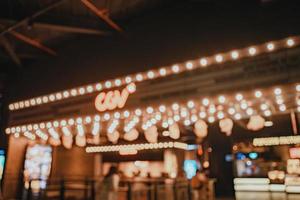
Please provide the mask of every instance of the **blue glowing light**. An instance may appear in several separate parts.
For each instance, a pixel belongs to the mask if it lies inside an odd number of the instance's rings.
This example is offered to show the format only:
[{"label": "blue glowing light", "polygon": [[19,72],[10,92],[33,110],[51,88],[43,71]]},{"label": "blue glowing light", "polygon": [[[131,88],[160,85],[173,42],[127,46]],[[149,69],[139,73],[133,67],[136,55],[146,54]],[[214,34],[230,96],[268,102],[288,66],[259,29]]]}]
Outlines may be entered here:
[{"label": "blue glowing light", "polygon": [[242,160],[246,159],[246,158],[245,154],[239,152],[239,153],[236,154],[236,159],[238,160]]},{"label": "blue glowing light", "polygon": [[197,167],[197,162],[194,160],[185,160],[184,163],[184,170],[188,179],[190,179],[194,176],[196,175]]},{"label": "blue glowing light", "polygon": [[258,153],[254,152],[250,152],[249,154],[249,158],[253,159],[253,160],[258,158]]}]

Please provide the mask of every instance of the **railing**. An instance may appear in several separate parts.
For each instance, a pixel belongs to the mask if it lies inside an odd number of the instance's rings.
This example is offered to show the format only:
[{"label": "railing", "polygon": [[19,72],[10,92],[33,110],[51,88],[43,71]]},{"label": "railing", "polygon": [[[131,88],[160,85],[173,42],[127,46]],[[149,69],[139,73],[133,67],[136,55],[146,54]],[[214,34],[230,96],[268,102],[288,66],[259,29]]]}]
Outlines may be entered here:
[{"label": "railing", "polygon": [[[192,195],[189,183],[185,180],[178,181],[170,179],[123,179],[120,183],[119,191],[117,191],[119,200],[156,200],[160,199],[169,200],[176,200],[185,199],[190,200],[192,199],[191,195]],[[90,200],[101,199],[101,192],[102,182],[97,180],[89,179],[82,180],[76,179],[52,179],[47,181],[47,185],[45,189],[39,189],[36,187],[37,183],[42,180],[32,180],[26,184],[27,188],[24,188],[22,198],[24,200],[33,200],[38,199],[45,200],[56,199],[63,200],[72,198]]]},{"label": "railing", "polygon": [[[16,198],[18,199],[27,200],[66,200],[70,199],[83,200],[105,200],[102,195],[103,195],[102,180],[89,178],[83,179],[77,178],[63,178],[55,179],[51,178],[45,185],[44,189],[36,187],[42,185],[38,182],[42,180],[32,180],[24,184],[24,186],[21,197]],[[119,188],[117,192],[118,200],[179,200],[183,199],[188,200],[195,200],[195,196],[193,197],[195,190],[193,192],[189,182],[185,179],[145,178],[135,178],[133,179],[122,179],[120,182]],[[198,196],[197,200],[214,200],[213,190],[209,182],[204,184],[204,186],[201,191],[199,189],[200,198]]]}]

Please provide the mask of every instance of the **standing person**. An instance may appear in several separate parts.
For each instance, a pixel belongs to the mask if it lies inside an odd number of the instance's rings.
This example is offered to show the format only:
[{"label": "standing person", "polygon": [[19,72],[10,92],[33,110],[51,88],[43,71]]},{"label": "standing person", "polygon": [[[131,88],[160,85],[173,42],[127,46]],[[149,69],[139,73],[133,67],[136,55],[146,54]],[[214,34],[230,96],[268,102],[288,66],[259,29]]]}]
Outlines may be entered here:
[{"label": "standing person", "polygon": [[118,190],[120,179],[119,175],[118,174],[117,168],[116,166],[112,166],[109,171],[108,173],[104,178],[101,190],[100,196],[101,197],[96,199],[98,200],[118,200]]}]

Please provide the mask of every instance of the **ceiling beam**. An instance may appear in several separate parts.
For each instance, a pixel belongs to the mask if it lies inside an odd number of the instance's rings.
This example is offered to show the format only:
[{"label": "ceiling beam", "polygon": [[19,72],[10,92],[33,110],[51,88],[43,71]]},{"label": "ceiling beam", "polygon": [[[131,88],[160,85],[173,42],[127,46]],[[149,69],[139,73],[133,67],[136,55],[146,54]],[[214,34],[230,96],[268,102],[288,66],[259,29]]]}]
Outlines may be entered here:
[{"label": "ceiling beam", "polygon": [[[24,35],[24,34],[19,33],[13,30],[12,29],[9,33],[16,38],[28,44],[45,52],[46,52],[51,55],[56,55],[56,52],[48,47],[42,44],[38,41],[29,37]],[[0,24],[0,28],[4,28],[4,26]]]},{"label": "ceiling beam", "polygon": [[3,46],[6,51],[12,60],[17,66],[21,67],[22,65],[21,61],[15,51],[13,47],[8,40],[4,36],[0,36],[0,42]]},{"label": "ceiling beam", "polygon": [[107,10],[106,9],[102,10],[98,9],[91,1],[87,0],[81,0],[82,3],[95,14],[109,25],[114,29],[120,32],[122,32],[122,29],[113,21],[109,18],[107,14]]},{"label": "ceiling beam", "polygon": [[57,55],[55,51],[44,45],[34,39],[31,38],[15,31],[11,30],[10,33],[12,35],[16,38],[30,45],[43,51],[48,53],[49,54],[54,56]]},{"label": "ceiling beam", "polygon": [[33,27],[41,28],[44,29],[48,29],[61,32],[77,33],[82,34],[100,35],[108,35],[109,33],[109,32],[98,30],[86,28],[78,27],[68,26],[62,25],[50,24],[46,23],[42,23],[34,22]]},{"label": "ceiling beam", "polygon": [[32,15],[21,20],[17,22],[13,25],[6,28],[2,31],[0,33],[1,37],[2,36],[7,33],[14,30],[20,26],[24,24],[29,22],[35,18],[41,15],[58,6],[66,0],[58,0],[53,3],[52,3],[44,8],[43,8]]},{"label": "ceiling beam", "polygon": [[[54,31],[70,33],[86,34],[97,35],[109,35],[110,33],[111,32],[99,30],[95,29],[82,27],[78,26],[74,26],[55,24],[50,23],[38,22],[34,21],[32,25],[31,25],[33,28],[53,30]],[[1,19],[0,17],[0,22],[3,24],[13,24],[17,22],[15,20],[7,19]]]}]

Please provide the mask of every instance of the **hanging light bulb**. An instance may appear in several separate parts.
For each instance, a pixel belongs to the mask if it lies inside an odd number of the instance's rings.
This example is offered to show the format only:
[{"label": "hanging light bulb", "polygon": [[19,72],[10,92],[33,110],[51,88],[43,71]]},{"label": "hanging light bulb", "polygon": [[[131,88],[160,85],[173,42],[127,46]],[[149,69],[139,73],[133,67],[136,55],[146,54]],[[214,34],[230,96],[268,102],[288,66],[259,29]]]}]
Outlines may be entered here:
[{"label": "hanging light bulb", "polygon": [[157,126],[156,128],[156,126],[152,126],[148,128],[147,128],[144,133],[145,135],[146,140],[151,143],[156,143],[158,138]]},{"label": "hanging light bulb", "polygon": [[255,116],[251,116],[247,125],[247,127],[248,129],[253,131],[257,131],[263,128],[264,127],[265,119],[259,115],[253,115]]},{"label": "hanging light bulb", "polygon": [[85,147],[86,145],[86,137],[83,133],[83,135],[79,134],[77,134],[75,138],[75,142],[77,146],[81,147]]},{"label": "hanging light bulb", "polygon": [[173,123],[173,124],[169,126],[169,133],[171,138],[174,139],[179,139],[180,135],[180,131],[179,127],[177,123]]},{"label": "hanging light bulb", "polygon": [[108,140],[114,144],[116,144],[117,143],[120,136],[120,133],[116,130],[111,133],[107,133],[107,136]]},{"label": "hanging light bulb", "polygon": [[224,118],[226,119],[223,119],[219,121],[219,125],[221,132],[225,133],[228,137],[229,136],[232,134],[233,125],[233,123],[232,119],[228,118]]},{"label": "hanging light bulb", "polygon": [[62,129],[63,134],[62,138],[62,142],[63,146],[67,149],[71,149],[72,148],[73,140],[73,136],[69,129],[70,128],[64,127]]},{"label": "hanging light bulb", "polygon": [[128,132],[124,134],[124,139],[128,141],[133,141],[137,139],[139,135],[139,131],[138,133],[137,129],[134,128],[132,129]]},{"label": "hanging light bulb", "polygon": [[208,133],[208,127],[207,123],[203,120],[199,119],[195,124],[194,127],[194,131],[197,137],[202,138],[206,137]]}]

